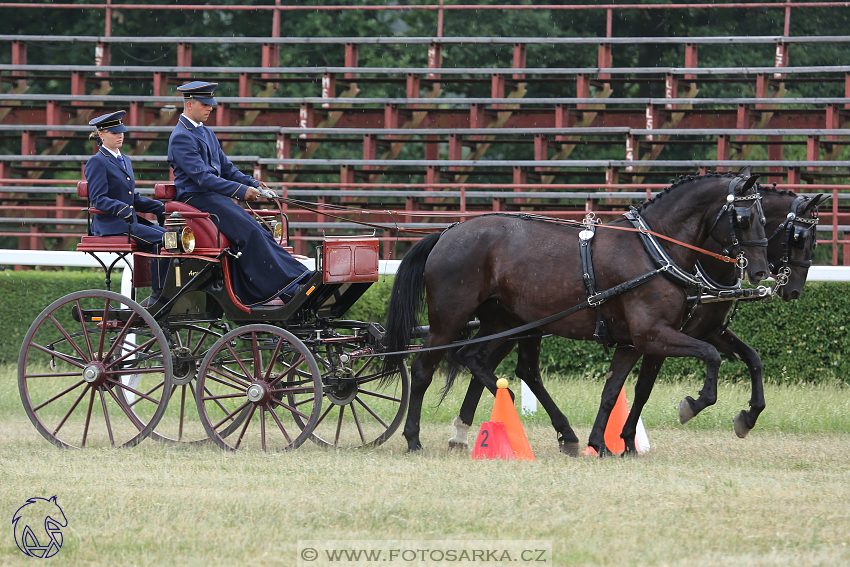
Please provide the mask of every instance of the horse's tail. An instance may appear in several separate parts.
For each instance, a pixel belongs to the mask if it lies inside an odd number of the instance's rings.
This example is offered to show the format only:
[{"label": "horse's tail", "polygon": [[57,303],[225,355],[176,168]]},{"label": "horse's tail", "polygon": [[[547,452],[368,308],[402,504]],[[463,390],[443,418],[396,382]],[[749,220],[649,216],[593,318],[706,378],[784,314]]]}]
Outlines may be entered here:
[{"label": "horse's tail", "polygon": [[[429,255],[441,236],[441,232],[435,232],[423,238],[409,250],[401,262],[397,271],[388,307],[385,338],[383,343],[388,352],[407,351],[413,329],[419,325],[419,316],[424,307],[425,295],[424,268]],[[383,371],[389,376],[397,375],[400,371],[405,355],[397,354],[384,357]]]}]

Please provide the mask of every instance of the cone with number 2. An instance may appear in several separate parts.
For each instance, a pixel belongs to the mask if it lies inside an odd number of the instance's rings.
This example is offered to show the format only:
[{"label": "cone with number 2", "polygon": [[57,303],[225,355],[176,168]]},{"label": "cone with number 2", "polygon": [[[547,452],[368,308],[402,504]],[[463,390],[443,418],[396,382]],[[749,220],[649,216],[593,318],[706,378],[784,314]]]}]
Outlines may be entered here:
[{"label": "cone with number 2", "polygon": [[535,459],[513,402],[507,389],[509,383],[504,379],[499,379],[497,383],[497,391],[490,421],[482,424],[471,458],[487,459],[492,458],[530,460]]}]

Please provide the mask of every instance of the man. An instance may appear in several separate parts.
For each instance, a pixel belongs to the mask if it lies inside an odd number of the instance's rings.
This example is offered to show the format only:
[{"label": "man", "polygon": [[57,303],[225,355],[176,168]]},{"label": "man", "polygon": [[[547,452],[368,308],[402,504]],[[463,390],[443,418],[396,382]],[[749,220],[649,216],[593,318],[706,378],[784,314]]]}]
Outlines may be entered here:
[{"label": "man", "polygon": [[241,256],[231,262],[234,293],[241,303],[249,307],[260,305],[278,297],[287,301],[300,291],[298,283],[305,283],[312,273],[281,247],[266,230],[239,205],[233,200],[256,201],[260,199],[259,187],[268,189],[264,184],[238,170],[223,152],[215,135],[204,125],[216,103],[213,94],[217,84],[195,81],[177,88],[184,96],[184,111],[169,139],[168,160],[174,172],[176,191],[175,199],[191,205],[198,209],[218,216],[221,231],[228,239],[234,252],[242,252]]}]

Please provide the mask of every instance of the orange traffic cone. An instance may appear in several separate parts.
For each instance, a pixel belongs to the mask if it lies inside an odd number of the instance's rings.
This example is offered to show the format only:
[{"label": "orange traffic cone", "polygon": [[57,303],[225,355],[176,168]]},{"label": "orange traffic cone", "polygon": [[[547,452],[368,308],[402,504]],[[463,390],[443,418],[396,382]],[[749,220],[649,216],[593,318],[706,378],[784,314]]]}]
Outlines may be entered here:
[{"label": "orange traffic cone", "polygon": [[510,460],[514,459],[514,452],[509,439],[504,423],[491,421],[482,423],[472,454],[472,458],[477,459],[499,459]]},{"label": "orange traffic cone", "polygon": [[[629,414],[629,409],[625,394],[624,388],[622,388],[609,417],[604,434],[604,440],[607,447],[613,454],[622,454],[625,450],[625,443],[621,436],[622,431]],[[597,454],[596,450],[591,447],[587,447],[581,454],[596,456]]]},{"label": "orange traffic cone", "polygon": [[505,424],[505,428],[516,459],[533,461],[535,459],[513,402],[507,389],[508,381],[503,378],[497,381],[498,387],[493,408],[490,419],[491,422],[501,422]]}]

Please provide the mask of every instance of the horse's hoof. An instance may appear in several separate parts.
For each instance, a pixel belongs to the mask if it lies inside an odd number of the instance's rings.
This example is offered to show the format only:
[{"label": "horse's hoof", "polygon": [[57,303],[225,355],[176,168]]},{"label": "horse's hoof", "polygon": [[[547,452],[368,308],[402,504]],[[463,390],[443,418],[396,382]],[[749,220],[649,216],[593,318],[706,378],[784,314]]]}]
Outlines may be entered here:
[{"label": "horse's hoof", "polygon": [[680,402],[678,407],[680,423],[684,425],[696,415],[693,411],[689,403],[687,397]]},{"label": "horse's hoof", "polygon": [[579,442],[566,442],[562,441],[558,443],[560,452],[570,457],[578,457],[579,453]]},{"label": "horse's hoof", "polygon": [[469,448],[468,443],[463,443],[453,440],[449,440],[448,447],[449,451],[466,452]]},{"label": "horse's hoof", "polygon": [[751,429],[747,426],[743,409],[733,420],[734,428],[735,433],[738,438],[744,438],[747,436]]}]

